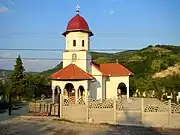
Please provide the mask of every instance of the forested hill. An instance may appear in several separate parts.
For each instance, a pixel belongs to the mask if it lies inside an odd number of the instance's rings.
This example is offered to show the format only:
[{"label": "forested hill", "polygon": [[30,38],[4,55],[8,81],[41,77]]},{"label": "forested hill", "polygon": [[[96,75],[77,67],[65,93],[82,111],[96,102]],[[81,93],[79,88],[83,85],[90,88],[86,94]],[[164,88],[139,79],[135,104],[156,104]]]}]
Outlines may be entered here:
[{"label": "forested hill", "polygon": [[[153,75],[155,73],[157,73],[175,65],[176,64],[180,63],[180,46],[164,45],[156,45],[154,46],[149,46],[140,50],[131,50],[115,53],[107,53],[91,52],[92,56],[92,59],[97,63],[113,63],[118,61],[121,64],[125,66],[129,69],[135,74],[135,78],[145,77],[149,77]],[[62,68],[62,61],[59,65],[58,63],[57,66],[51,69],[44,71],[40,73],[41,75],[48,76]],[[4,73],[9,74],[12,72],[9,70],[0,70],[0,75],[1,77]]]},{"label": "forested hill", "polygon": [[135,75],[135,77],[152,76],[153,73],[159,72],[166,69],[170,66],[174,66],[175,64],[180,62],[180,46],[161,45],[157,45],[155,46],[149,46],[143,49],[134,51],[128,51],[117,53],[112,54],[96,53],[92,53],[92,57],[95,59],[97,63],[103,63],[116,62],[117,58],[119,62],[120,63],[130,69]]},{"label": "forested hill", "polygon": [[[134,74],[134,76],[130,77],[130,90],[131,94],[136,90],[138,89],[141,93],[142,94],[145,90],[147,93],[151,93],[154,90],[157,98],[161,98],[163,94],[164,91],[175,94],[176,95],[179,91],[180,93],[180,70],[180,46],[164,45],[157,45],[153,46],[149,46],[140,50],[131,50],[115,53],[107,53],[91,52],[93,60],[97,63],[113,63],[118,61],[118,62],[126,67],[131,70]],[[41,83],[37,85],[42,87],[42,81],[44,86],[43,89],[45,89],[47,84],[48,84],[50,88],[50,80],[46,77],[50,77],[49,76],[57,71],[62,68],[62,62],[59,64],[54,68],[44,71],[40,73],[33,73],[35,79],[31,79],[33,78],[32,74],[28,74],[27,78],[35,83]],[[6,73],[10,75],[11,71],[0,70],[0,78],[2,78],[2,74]],[[171,73],[175,71],[175,74]],[[175,96],[173,96],[175,101]]]},{"label": "forested hill", "polygon": [[[180,62],[180,46],[160,45],[157,45],[153,46],[149,46],[143,49],[139,50],[132,50],[115,53],[107,53],[91,52],[92,54],[92,59],[96,61],[96,63],[112,63],[117,61],[117,59],[119,63],[125,66],[129,69],[134,73],[136,78],[147,76],[152,76],[154,73],[159,72],[166,69],[170,66],[172,66]],[[51,69],[48,70],[41,73],[47,76],[53,73],[62,68],[62,63],[60,64],[58,64],[55,68]]]}]

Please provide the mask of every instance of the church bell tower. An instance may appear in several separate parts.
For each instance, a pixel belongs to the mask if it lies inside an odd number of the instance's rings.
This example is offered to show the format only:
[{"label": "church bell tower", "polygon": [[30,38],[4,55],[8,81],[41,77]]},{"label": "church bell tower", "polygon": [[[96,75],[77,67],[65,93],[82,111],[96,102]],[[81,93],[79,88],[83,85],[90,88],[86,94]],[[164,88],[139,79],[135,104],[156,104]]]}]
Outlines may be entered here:
[{"label": "church bell tower", "polygon": [[91,56],[89,51],[90,49],[90,37],[94,35],[93,34],[90,30],[88,24],[85,19],[81,16],[79,14],[79,6],[77,6],[76,9],[77,14],[70,20],[67,26],[66,30],[62,35],[66,36],[65,37],[66,43],[65,51],[63,53],[63,68],[69,65],[70,64],[74,64],[83,70],[89,73],[91,72],[90,70],[91,64],[90,66],[91,60]]}]

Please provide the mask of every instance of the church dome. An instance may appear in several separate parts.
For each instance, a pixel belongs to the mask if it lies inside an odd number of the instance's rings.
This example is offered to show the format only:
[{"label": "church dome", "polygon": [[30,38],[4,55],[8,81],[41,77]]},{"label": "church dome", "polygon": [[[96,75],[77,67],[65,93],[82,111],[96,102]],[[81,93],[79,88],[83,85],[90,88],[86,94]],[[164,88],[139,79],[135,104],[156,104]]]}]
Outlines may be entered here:
[{"label": "church dome", "polygon": [[91,35],[89,36],[93,36],[93,34],[90,30],[88,24],[84,18],[78,14],[72,18],[68,23],[66,30],[63,34],[65,37],[69,32],[78,31],[87,32]]}]

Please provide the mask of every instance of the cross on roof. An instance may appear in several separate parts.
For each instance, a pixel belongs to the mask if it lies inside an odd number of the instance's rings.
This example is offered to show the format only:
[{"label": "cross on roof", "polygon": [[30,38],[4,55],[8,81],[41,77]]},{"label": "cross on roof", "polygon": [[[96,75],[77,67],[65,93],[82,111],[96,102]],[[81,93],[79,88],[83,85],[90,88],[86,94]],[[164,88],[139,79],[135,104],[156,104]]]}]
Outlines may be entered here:
[{"label": "cross on roof", "polygon": [[76,7],[76,12],[79,13],[80,7],[78,4]]}]

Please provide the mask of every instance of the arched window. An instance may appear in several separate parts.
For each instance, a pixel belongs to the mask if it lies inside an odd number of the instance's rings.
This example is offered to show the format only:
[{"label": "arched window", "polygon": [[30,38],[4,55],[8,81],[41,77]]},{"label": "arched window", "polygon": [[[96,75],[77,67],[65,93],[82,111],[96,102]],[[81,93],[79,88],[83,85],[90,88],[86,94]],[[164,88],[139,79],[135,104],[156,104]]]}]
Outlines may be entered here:
[{"label": "arched window", "polygon": [[76,40],[73,40],[73,46],[76,46]]},{"label": "arched window", "polygon": [[77,58],[77,56],[74,52],[72,55],[72,62],[75,62]]},{"label": "arched window", "polygon": [[82,40],[82,47],[84,47],[84,40]]}]

